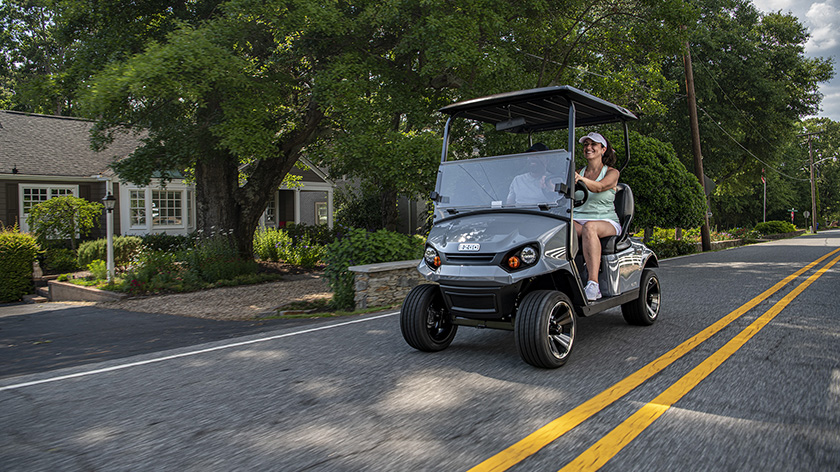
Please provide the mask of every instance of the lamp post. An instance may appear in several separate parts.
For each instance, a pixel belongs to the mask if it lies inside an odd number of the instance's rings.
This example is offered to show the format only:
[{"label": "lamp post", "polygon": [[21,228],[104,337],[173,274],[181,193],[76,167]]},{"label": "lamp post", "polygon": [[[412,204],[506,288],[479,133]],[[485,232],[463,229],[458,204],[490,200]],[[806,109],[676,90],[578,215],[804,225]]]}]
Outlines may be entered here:
[{"label": "lamp post", "polygon": [[109,284],[113,283],[114,271],[114,260],[113,237],[113,211],[115,207],[116,201],[115,197],[109,192],[102,200],[105,208],[107,212],[106,219],[107,245],[107,278]]}]

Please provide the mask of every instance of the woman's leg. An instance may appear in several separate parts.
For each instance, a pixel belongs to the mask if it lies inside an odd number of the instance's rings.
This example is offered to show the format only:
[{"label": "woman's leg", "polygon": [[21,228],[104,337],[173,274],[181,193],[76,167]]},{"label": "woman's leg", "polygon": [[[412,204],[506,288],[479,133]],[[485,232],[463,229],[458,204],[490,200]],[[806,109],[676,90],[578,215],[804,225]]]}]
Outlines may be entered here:
[{"label": "woman's leg", "polygon": [[[590,221],[583,225],[579,234],[581,234],[584,259],[586,263],[588,275],[588,280],[598,283],[598,275],[600,267],[601,249],[600,237],[604,237],[613,236],[617,234],[613,225],[605,221]],[[578,225],[576,222],[576,230]]]}]

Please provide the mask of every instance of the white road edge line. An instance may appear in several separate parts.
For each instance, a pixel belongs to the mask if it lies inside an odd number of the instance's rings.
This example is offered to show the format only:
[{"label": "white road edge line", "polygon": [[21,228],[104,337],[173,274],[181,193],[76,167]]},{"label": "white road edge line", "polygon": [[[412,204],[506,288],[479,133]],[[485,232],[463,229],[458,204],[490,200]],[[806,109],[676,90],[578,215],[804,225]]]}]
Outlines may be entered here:
[{"label": "white road edge line", "polygon": [[307,329],[299,331],[262,338],[222,345],[204,349],[166,356],[159,358],[151,359],[99,369],[28,382],[0,387],[0,391],[12,390],[37,385],[93,375],[125,369],[138,366],[156,363],[174,359],[192,356],[225,349],[237,347],[294,336],[360,323],[396,315],[400,312],[392,312],[367,318],[344,322],[336,324]]}]

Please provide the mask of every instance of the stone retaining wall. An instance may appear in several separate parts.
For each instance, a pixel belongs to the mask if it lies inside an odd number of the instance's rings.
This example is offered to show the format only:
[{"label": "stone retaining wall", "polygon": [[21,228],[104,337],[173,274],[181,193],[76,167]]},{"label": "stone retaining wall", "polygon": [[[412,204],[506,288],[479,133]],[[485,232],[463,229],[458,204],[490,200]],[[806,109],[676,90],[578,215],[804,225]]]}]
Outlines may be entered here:
[{"label": "stone retaining wall", "polygon": [[388,306],[400,304],[411,289],[418,284],[426,282],[417,269],[421,260],[412,260],[354,266],[347,268],[355,275],[355,306],[357,310],[373,307]]}]

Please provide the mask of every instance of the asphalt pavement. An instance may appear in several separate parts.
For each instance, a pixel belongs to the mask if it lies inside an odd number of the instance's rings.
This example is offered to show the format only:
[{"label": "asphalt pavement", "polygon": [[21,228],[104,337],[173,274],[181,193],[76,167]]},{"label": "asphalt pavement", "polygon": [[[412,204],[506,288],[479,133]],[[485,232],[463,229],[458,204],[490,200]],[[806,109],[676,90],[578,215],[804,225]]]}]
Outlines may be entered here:
[{"label": "asphalt pavement", "polygon": [[317,321],[304,319],[241,321],[219,321],[161,314],[143,313],[59,303],[0,305],[0,379],[23,374],[38,373],[66,367],[70,367],[227,339],[289,327],[313,323]]}]

